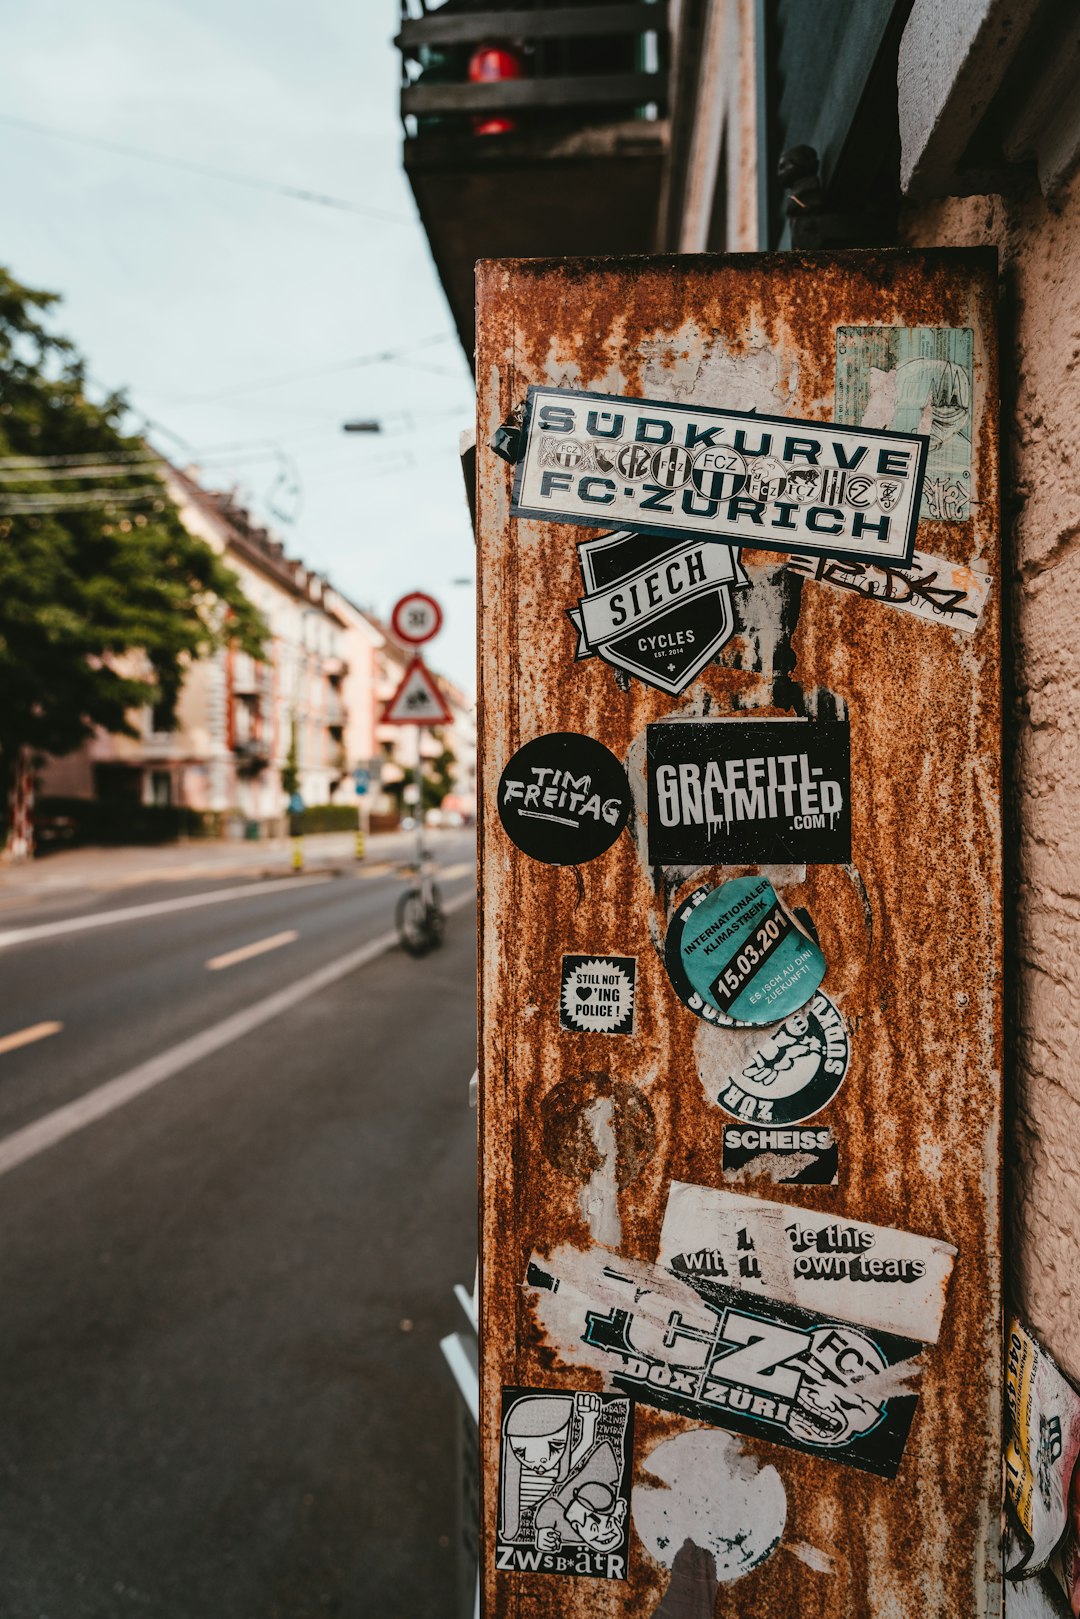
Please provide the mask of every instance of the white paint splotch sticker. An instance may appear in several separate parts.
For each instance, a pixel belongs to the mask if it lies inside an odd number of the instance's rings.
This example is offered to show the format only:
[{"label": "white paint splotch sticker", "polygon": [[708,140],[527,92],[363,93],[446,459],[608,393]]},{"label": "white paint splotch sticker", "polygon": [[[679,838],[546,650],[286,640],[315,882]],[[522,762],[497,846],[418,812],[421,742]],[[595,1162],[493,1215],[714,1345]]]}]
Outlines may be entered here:
[{"label": "white paint splotch sticker", "polygon": [[660,1239],[659,1264],[685,1278],[710,1277],[738,1291],[783,1300],[872,1329],[898,1333],[924,1343],[937,1342],[956,1248],[936,1239],[731,1192],[677,1182],[672,1183]]},{"label": "white paint splotch sticker", "polygon": [[[702,1427],[663,1441],[650,1452],[644,1464],[646,1475],[658,1481],[658,1486],[639,1485],[635,1488],[632,1513],[636,1531],[650,1557],[673,1572],[673,1588],[686,1563],[697,1573],[702,1564],[712,1586],[733,1582],[765,1562],[779,1545],[787,1519],[787,1495],[779,1472],[748,1452],[734,1435]],[[704,1611],[713,1614],[715,1588],[707,1590]]]}]

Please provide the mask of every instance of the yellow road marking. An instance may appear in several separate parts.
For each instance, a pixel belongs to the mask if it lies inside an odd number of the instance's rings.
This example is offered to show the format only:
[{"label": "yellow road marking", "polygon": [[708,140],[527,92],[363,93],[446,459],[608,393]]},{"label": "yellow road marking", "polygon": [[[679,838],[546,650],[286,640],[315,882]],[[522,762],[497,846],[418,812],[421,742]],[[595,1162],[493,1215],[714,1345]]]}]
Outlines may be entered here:
[{"label": "yellow road marking", "polygon": [[62,1021],[46,1021],[25,1028],[21,1030],[0,1038],[0,1054],[17,1049],[58,1033],[63,1027]]},{"label": "yellow road marking", "polygon": [[447,881],[453,880],[471,873],[473,869],[471,862],[462,862],[450,866],[438,872],[437,875]]},{"label": "yellow road marking", "polygon": [[229,967],[280,947],[297,939],[299,935],[296,930],[288,930],[263,939],[207,960],[206,965],[207,970],[218,970]]}]

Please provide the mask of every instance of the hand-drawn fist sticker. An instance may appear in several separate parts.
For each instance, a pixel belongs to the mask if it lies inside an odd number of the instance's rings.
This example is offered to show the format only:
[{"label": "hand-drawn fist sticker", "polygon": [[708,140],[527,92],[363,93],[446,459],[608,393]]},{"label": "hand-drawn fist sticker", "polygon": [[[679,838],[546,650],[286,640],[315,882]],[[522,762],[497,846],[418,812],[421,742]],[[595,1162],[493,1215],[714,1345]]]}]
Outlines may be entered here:
[{"label": "hand-drawn fist sticker", "polygon": [[560,1002],[560,1024],[562,1028],[578,1032],[625,1034],[632,1032],[637,958],[564,955],[562,959]]},{"label": "hand-drawn fist sticker", "polygon": [[617,758],[597,740],[574,732],[556,732],[533,739],[517,751],[504,769],[498,788],[498,811],[503,827],[515,845],[533,859],[553,865],[575,865],[592,860],[610,849],[627,823],[631,807],[631,795],[625,771]]},{"label": "hand-drawn fist sticker", "polygon": [[756,875],[731,880],[713,890],[700,886],[678,908],[668,928],[664,961],[676,993],[695,1014],[712,1023],[768,1025],[801,1008],[819,988],[827,967],[820,948],[797,927],[780,904],[768,878]]},{"label": "hand-drawn fist sticker", "polygon": [[495,1567],[501,1571],[530,1571],[626,1580],[632,1439],[632,1407],[628,1397],[610,1394],[504,1389],[500,1453],[499,1515]]},{"label": "hand-drawn fist sticker", "polygon": [[715,1098],[719,1106],[739,1121],[776,1126],[797,1124],[814,1116],[830,1103],[839,1090],[848,1071],[850,1046],[846,1025],[837,1007],[825,993],[818,991],[807,1004],[767,1031],[754,1052],[727,1076]]}]

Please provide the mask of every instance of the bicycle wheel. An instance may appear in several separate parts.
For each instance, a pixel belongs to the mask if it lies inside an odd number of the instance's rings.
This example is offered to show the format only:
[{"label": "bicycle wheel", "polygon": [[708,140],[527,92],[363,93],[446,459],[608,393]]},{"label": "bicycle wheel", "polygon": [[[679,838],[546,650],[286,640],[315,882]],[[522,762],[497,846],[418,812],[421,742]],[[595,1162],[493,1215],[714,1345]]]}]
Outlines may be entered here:
[{"label": "bicycle wheel", "polygon": [[440,946],[443,941],[445,930],[445,917],[441,903],[441,898],[438,888],[432,884],[430,903],[427,908],[426,915],[427,930],[431,949]]},{"label": "bicycle wheel", "polygon": [[396,912],[397,928],[401,944],[406,951],[415,956],[423,955],[430,946],[429,932],[426,909],[420,890],[411,889],[399,897]]}]

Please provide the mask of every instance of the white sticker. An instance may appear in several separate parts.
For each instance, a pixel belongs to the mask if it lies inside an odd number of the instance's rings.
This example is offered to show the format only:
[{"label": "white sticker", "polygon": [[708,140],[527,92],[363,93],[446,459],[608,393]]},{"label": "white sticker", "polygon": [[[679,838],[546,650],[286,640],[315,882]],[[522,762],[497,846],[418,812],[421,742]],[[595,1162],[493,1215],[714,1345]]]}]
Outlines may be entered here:
[{"label": "white sticker", "polygon": [[879,562],[871,564],[835,558],[793,556],[788,563],[789,571],[862,597],[886,603],[906,613],[971,634],[977,629],[993,582],[991,575],[916,550],[908,567]]},{"label": "white sticker", "polygon": [[944,1242],[903,1231],[730,1192],[676,1182],[672,1183],[660,1239],[659,1263],[679,1276],[708,1275],[734,1289],[785,1301],[852,1323],[897,1333],[932,1345],[937,1339],[956,1249]]},{"label": "white sticker", "polygon": [[516,468],[510,515],[550,522],[626,528],[642,533],[719,541],[729,546],[908,563],[914,546],[929,438],[920,434],[530,385],[523,424],[524,453]]}]

